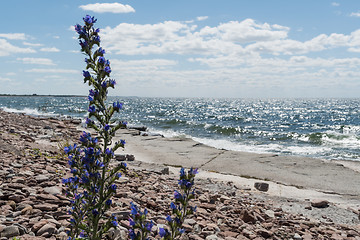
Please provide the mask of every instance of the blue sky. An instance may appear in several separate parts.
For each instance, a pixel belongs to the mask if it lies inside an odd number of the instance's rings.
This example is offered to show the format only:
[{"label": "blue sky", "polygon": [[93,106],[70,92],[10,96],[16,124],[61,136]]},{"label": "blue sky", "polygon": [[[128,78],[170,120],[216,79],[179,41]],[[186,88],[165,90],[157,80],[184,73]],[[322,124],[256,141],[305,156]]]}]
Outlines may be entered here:
[{"label": "blue sky", "polygon": [[117,82],[115,90],[110,90],[110,95],[127,96],[173,97],[326,97],[360,97],[360,1],[303,0],[299,1],[277,0],[253,0],[249,1],[231,0],[193,0],[171,1],[167,0],[107,1],[63,0],[56,1],[42,0],[13,0],[1,2],[0,55],[0,93],[11,94],[87,94],[89,87],[82,82],[82,71],[85,66],[84,57],[81,53],[73,26],[78,23],[82,24],[82,18],[87,14],[94,16],[98,19],[96,26],[101,29],[102,46],[106,49],[106,57],[111,60],[112,76]]}]

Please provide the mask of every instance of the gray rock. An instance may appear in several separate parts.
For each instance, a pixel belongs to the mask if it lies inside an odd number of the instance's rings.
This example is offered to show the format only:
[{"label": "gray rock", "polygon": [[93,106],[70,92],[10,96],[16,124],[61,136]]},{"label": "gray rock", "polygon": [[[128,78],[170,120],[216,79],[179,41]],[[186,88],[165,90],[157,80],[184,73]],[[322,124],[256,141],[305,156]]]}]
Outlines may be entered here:
[{"label": "gray rock", "polygon": [[120,154],[115,154],[115,160],[120,161],[126,161],[126,155]]},{"label": "gray rock", "polygon": [[49,180],[49,176],[48,175],[44,175],[42,174],[37,176],[36,175],[35,180],[40,183],[41,182],[48,181]]},{"label": "gray rock", "polygon": [[165,175],[169,175],[169,167],[164,167],[161,171],[160,170],[161,174]]},{"label": "gray rock", "polygon": [[302,237],[297,233],[295,233],[293,237],[294,240],[302,240]]},{"label": "gray rock", "polygon": [[55,230],[56,232],[56,227],[52,224],[46,224],[40,228],[37,232],[36,234],[37,236],[41,236],[45,234],[45,232],[47,236],[50,235],[54,234]]},{"label": "gray rock", "polygon": [[218,240],[219,238],[214,234],[212,235],[210,235],[206,237],[206,240]]},{"label": "gray rock", "polygon": [[29,233],[28,232],[28,230],[26,229],[27,228],[17,223],[16,223],[12,225],[18,227],[20,234],[21,235]]},{"label": "gray rock", "polygon": [[275,218],[275,214],[273,210],[266,210],[265,213],[266,217],[271,218]]},{"label": "gray rock", "polygon": [[13,225],[5,227],[1,233],[1,237],[6,237],[8,238],[13,237],[21,235],[20,234],[19,228],[16,226]]},{"label": "gray rock", "polygon": [[42,190],[44,190],[44,192],[55,195],[59,195],[63,192],[62,191],[61,187],[55,186],[51,186],[53,187],[46,187]]},{"label": "gray rock", "polygon": [[265,192],[267,192],[269,188],[269,184],[264,182],[255,182],[254,186],[257,190]]},{"label": "gray rock", "polygon": [[321,208],[325,208],[329,206],[329,202],[327,200],[315,199],[313,201],[312,199],[311,205],[312,207]]},{"label": "gray rock", "polygon": [[60,232],[56,237],[56,239],[63,240],[64,240],[68,239],[68,235],[64,232]]}]

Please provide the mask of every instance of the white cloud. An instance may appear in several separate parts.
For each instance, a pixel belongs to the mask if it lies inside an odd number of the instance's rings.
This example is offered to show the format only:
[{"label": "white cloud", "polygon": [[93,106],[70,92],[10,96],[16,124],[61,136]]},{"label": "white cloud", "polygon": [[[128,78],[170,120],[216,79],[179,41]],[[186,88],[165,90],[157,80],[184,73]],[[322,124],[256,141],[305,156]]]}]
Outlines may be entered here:
[{"label": "white cloud", "polygon": [[208,19],[208,16],[199,16],[198,18],[197,16],[197,21],[203,21]]},{"label": "white cloud", "polygon": [[307,41],[300,41],[288,38],[288,33],[290,28],[276,24],[258,23],[251,19],[246,19],[242,22],[232,21],[220,24],[214,27],[207,26],[200,28],[191,22],[167,21],[155,24],[136,24],[122,23],[113,28],[107,27],[100,33],[103,41],[103,45],[108,52],[117,54],[130,55],[167,54],[217,56],[226,56],[230,54],[245,55],[261,54],[286,55],[303,54],[313,52],[318,52],[330,49],[344,47],[351,52],[360,52],[360,30],[357,30],[348,35],[344,34],[333,33],[329,35],[321,34]]},{"label": "white cloud", "polygon": [[9,78],[5,78],[0,76],[0,82],[9,82],[12,80]]},{"label": "white cloud", "polygon": [[26,35],[23,33],[9,33],[1,34],[0,32],[0,38],[5,38],[11,40],[26,40]]},{"label": "white cloud", "polygon": [[336,2],[332,2],[331,5],[335,7],[341,6],[340,5],[340,4]]},{"label": "white cloud", "polygon": [[241,22],[233,21],[221,24],[216,27],[205,27],[198,30],[197,26],[190,23],[174,21],[167,21],[155,24],[134,24],[122,23],[114,28],[107,27],[103,30],[101,35],[104,45],[107,50],[120,54],[132,55],[137,54],[143,55],[150,54],[164,54],[168,53],[177,54],[218,54],[231,53],[235,51],[240,52],[245,48],[240,44],[247,44],[259,41],[271,41],[281,39],[285,39],[289,30],[286,26],[263,24],[258,24],[253,20],[247,19]]},{"label": "white cloud", "polygon": [[60,50],[55,47],[49,47],[47,48],[41,48],[40,51],[47,52],[60,52]]},{"label": "white cloud", "polygon": [[30,48],[21,48],[13,45],[8,42],[4,39],[0,39],[0,57],[3,56],[7,56],[16,53],[35,53],[36,51]]},{"label": "white cloud", "polygon": [[55,69],[57,68],[49,69],[41,69],[35,68],[33,69],[27,70],[24,72],[37,73],[67,73],[69,74],[80,73],[80,71],[68,69]]},{"label": "white cloud", "polygon": [[55,65],[51,59],[43,58],[17,58],[18,61],[20,61],[25,64],[29,64],[46,65]]},{"label": "white cloud", "polygon": [[34,47],[38,47],[43,46],[43,44],[37,43],[35,43],[23,42],[23,45],[28,46]]},{"label": "white cloud", "polygon": [[78,6],[83,10],[88,11],[92,11],[98,13],[104,13],[108,12],[113,13],[126,13],[135,12],[134,8],[129,5],[125,4],[115,3],[97,3],[93,4],[90,4]]},{"label": "white cloud", "polygon": [[153,59],[131,60],[127,61],[115,59],[111,61],[111,65],[113,69],[118,71],[118,72],[138,70],[148,71],[152,70],[156,71],[157,70],[162,70],[177,65],[177,62],[173,60],[163,59]]},{"label": "white cloud", "polygon": [[349,15],[352,17],[360,17],[360,12],[353,12]]}]

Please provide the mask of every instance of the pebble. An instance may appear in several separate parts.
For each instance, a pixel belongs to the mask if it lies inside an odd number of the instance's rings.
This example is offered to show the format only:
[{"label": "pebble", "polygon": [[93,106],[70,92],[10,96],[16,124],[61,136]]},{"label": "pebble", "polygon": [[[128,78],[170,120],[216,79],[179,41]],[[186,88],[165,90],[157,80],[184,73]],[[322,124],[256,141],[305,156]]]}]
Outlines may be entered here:
[{"label": "pebble", "polygon": [[[50,145],[50,138],[59,139],[60,135],[76,142],[81,133],[74,130],[76,126],[70,120],[62,122],[55,119],[41,119],[24,115],[10,114],[0,110],[0,123],[17,133],[21,133],[23,137],[7,132],[0,132],[0,212],[0,237],[4,239],[19,237],[23,239],[67,239],[66,230],[69,224],[67,220],[68,201],[63,192],[63,188],[60,182],[64,173],[68,173],[67,160],[55,158],[59,153],[56,143]],[[198,194],[191,204],[197,207],[196,214],[186,219],[184,225],[187,232],[181,239],[225,239],[229,240],[238,239],[345,239],[360,239],[359,228],[355,225],[360,223],[354,219],[354,225],[341,225],[334,223],[324,214],[325,225],[318,221],[313,221],[300,214],[291,214],[281,208],[273,206],[271,201],[266,198],[256,198],[252,191],[236,188],[231,182],[220,182],[213,180],[196,180],[196,190]],[[113,199],[113,207],[111,211],[119,218],[119,225],[117,229],[112,230],[111,239],[126,239],[129,225],[128,220],[130,209],[130,202],[136,202],[140,208],[147,207],[149,212],[148,217],[155,224],[153,236],[159,226],[166,227],[165,216],[169,215],[169,206],[173,198],[173,191],[178,188],[177,180],[178,176],[171,175],[168,167],[153,165],[149,167],[139,166],[137,161],[130,156],[125,155],[124,160],[129,161],[129,175],[123,177],[118,181],[119,187]],[[317,208],[323,208],[330,205],[326,200],[312,200],[308,212],[327,210]],[[268,183],[258,182],[254,187],[259,190],[256,194],[267,191],[269,187]],[[48,141],[48,145],[38,144],[41,138],[41,142]],[[26,137],[27,133],[31,138]]]},{"label": "pebble", "polygon": [[321,208],[325,208],[329,206],[329,202],[326,200],[316,199],[311,201],[311,205],[312,207]]}]

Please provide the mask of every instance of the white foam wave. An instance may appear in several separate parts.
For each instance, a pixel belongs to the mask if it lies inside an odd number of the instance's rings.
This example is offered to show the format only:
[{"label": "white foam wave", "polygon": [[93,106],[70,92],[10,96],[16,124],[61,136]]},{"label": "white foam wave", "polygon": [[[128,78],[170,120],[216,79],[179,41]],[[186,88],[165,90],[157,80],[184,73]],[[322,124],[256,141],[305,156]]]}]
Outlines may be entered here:
[{"label": "white foam wave", "polygon": [[19,109],[4,107],[0,108],[4,111],[14,113],[23,113],[27,115],[38,116],[55,116],[57,115],[53,112],[43,112],[39,111],[36,109],[29,108]]}]

